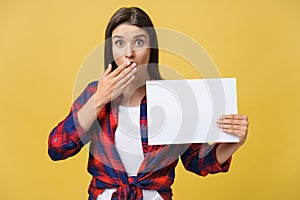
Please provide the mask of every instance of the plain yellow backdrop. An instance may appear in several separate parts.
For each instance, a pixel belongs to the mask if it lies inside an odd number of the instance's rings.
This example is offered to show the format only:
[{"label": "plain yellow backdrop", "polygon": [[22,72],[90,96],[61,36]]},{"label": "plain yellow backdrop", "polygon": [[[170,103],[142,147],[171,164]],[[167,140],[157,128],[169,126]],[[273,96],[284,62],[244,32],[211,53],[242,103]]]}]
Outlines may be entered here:
[{"label": "plain yellow backdrop", "polygon": [[[52,162],[47,155],[47,137],[52,128],[67,115],[72,102],[75,79],[82,63],[90,52],[104,40],[104,31],[110,17],[121,6],[139,6],[149,13],[155,25],[179,31],[191,37],[205,48],[217,65],[222,77],[237,77],[239,113],[248,114],[250,121],[250,128],[247,142],[234,156],[229,173],[200,177],[184,170],[181,164],[178,165],[174,187],[174,200],[186,199],[300,199],[300,152],[299,148],[300,134],[298,129],[300,106],[300,95],[299,91],[300,79],[300,0],[255,0],[215,1],[193,0],[154,1],[145,0],[77,1],[1,0],[0,5],[0,112],[1,146],[0,199],[6,200],[29,199],[33,200],[42,199],[76,200],[87,199],[87,190],[91,177],[86,171],[88,151],[84,149],[77,155],[64,161]],[[194,70],[181,67],[182,72],[188,77],[193,77]],[[171,57],[165,56],[161,60],[178,66]]]}]

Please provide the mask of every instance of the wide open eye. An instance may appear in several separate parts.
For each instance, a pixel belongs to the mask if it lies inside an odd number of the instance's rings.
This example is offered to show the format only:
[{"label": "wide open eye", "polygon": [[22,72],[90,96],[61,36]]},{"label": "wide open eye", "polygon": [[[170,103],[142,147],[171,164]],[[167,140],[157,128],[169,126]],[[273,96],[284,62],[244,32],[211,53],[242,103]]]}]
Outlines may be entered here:
[{"label": "wide open eye", "polygon": [[124,45],[124,41],[120,40],[116,40],[118,41],[115,41],[115,45],[118,47],[123,47]]},{"label": "wide open eye", "polygon": [[135,42],[135,46],[140,47],[144,45],[144,41],[140,39],[137,39]]}]

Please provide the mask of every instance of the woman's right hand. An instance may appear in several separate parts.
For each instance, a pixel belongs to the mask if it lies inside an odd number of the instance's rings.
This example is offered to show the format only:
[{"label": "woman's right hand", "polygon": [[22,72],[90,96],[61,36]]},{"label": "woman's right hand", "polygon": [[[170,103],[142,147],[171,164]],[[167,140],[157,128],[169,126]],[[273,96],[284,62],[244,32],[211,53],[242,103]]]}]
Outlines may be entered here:
[{"label": "woman's right hand", "polygon": [[113,71],[111,73],[112,67],[111,63],[106,70],[101,76],[98,82],[97,90],[95,94],[94,95],[94,108],[97,114],[98,113],[99,113],[102,107],[106,104],[114,99],[119,96],[127,85],[131,83],[134,79],[134,75],[136,71],[136,63],[129,62],[125,63],[124,63],[117,68]]}]

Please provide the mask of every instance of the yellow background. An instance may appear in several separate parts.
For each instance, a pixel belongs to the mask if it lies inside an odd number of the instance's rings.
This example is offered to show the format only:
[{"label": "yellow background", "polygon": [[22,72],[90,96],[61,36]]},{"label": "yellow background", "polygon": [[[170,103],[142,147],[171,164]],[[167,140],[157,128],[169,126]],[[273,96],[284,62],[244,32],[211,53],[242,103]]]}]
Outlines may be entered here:
[{"label": "yellow background", "polygon": [[[180,163],[177,168],[177,176],[173,186],[175,199],[300,199],[300,163],[299,148],[300,134],[298,129],[300,108],[299,77],[300,73],[300,0],[252,0],[221,1],[188,0],[158,1],[154,0],[68,1],[49,0],[45,1],[31,0],[0,0],[0,87],[1,95],[0,102],[1,144],[0,199],[6,200],[29,199],[70,199],[74,200],[87,199],[87,190],[91,176],[86,172],[88,151],[84,149],[76,156],[65,161],[52,162],[47,155],[47,142],[48,134],[55,125],[67,115],[72,101],[73,89],[76,76],[81,64],[93,48],[104,40],[104,30],[111,15],[121,6],[138,6],[144,9],[151,17],[156,26],[177,30],[193,38],[206,49],[220,70],[222,77],[238,77],[238,94],[239,112],[249,115],[250,127],[247,143],[235,154],[229,173],[199,177],[184,170]],[[181,68],[182,73],[192,77],[194,73],[192,69]]]}]

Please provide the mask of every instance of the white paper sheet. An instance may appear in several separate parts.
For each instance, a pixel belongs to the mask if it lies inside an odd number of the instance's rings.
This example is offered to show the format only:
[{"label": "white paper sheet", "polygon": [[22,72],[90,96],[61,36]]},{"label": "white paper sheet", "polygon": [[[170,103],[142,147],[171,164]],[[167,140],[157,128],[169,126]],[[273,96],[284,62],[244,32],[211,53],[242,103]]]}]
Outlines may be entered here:
[{"label": "white paper sheet", "polygon": [[239,142],[238,137],[225,133],[221,132],[216,123],[217,119],[222,115],[227,114],[237,114],[236,78],[219,78],[217,79],[203,79],[181,80],[159,80],[146,82],[147,102],[148,132],[148,145],[170,144],[199,143],[214,142]]}]

